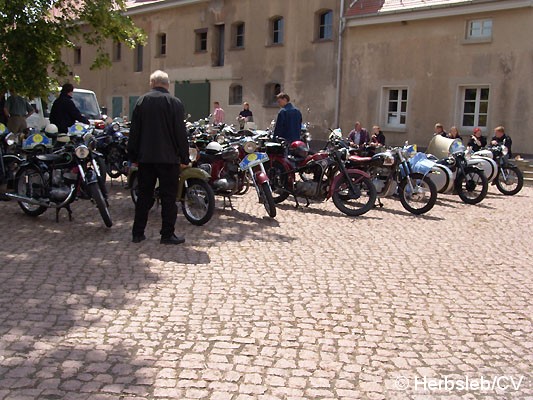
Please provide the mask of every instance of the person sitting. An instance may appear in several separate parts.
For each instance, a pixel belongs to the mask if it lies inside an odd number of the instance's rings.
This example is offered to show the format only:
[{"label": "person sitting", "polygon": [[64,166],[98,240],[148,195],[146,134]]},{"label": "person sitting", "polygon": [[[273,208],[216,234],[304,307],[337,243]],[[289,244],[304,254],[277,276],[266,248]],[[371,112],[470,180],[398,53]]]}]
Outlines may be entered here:
[{"label": "person sitting", "polygon": [[487,145],[487,141],[486,137],[482,136],[482,132],[480,128],[476,127],[473,131],[473,135],[472,135],[470,140],[467,145],[468,148],[475,152],[480,150]]},{"label": "person sitting", "polygon": [[441,123],[437,123],[436,125],[435,123],[434,136],[439,135],[445,137],[448,135],[446,131],[444,131],[444,128],[442,124]]},{"label": "person sitting", "polygon": [[512,156],[512,149],[511,151],[512,142],[511,138],[505,133],[505,129],[503,126],[499,126],[494,129],[494,133],[495,135],[492,139],[491,144],[494,145],[502,145],[506,146],[508,150],[508,155],[510,159]]},{"label": "person sitting", "polygon": [[350,132],[348,137],[350,144],[350,146],[354,147],[358,147],[363,145],[369,142],[370,138],[368,133],[366,129],[361,127],[363,126],[361,124],[358,120],[354,125],[354,129]]},{"label": "person sitting", "polygon": [[452,126],[450,129],[449,133],[447,135],[448,138],[453,139],[458,139],[462,141],[461,137],[458,130],[455,126]]},{"label": "person sitting", "polygon": [[370,145],[374,147],[385,146],[385,136],[378,125],[376,125],[372,127],[373,132],[371,138]]}]

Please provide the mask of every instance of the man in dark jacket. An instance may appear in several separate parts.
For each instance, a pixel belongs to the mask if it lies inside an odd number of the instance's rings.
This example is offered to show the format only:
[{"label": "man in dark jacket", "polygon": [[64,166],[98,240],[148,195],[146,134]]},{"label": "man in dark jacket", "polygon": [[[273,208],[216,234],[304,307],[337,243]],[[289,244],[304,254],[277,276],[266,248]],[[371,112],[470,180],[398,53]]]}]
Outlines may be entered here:
[{"label": "man in dark jacket", "polygon": [[491,145],[502,145],[506,146],[508,150],[508,154],[509,158],[513,158],[511,146],[512,146],[512,141],[510,137],[505,133],[505,129],[503,126],[499,126],[494,129],[494,136],[491,141]]},{"label": "man in dark jacket", "polygon": [[72,97],[74,90],[74,86],[69,83],[65,83],[62,87],[59,97],[53,103],[50,114],[50,123],[51,123],[56,125],[59,133],[67,133],[69,127],[73,125],[76,121],[89,124],[89,120],[82,115],[74,103]]},{"label": "man in dark jacket", "polygon": [[177,215],[176,199],[180,169],[189,166],[189,149],[184,119],[184,107],[180,100],[169,93],[169,81],[168,74],[158,70],[153,73],[150,78],[151,91],[140,97],[133,110],[128,144],[128,153],[130,161],[138,163],[138,198],[135,209],[135,218],[132,231],[132,242],[138,243],[146,239],[144,233],[148,218],[148,214],[153,202],[153,197],[156,181],[159,180],[159,194],[161,201],[162,228],[160,232],[162,244],[179,244],[185,242],[185,238],[176,236],[174,232]]},{"label": "man in dark jacket", "polygon": [[282,92],[276,96],[278,104],[281,108],[278,114],[275,126],[274,136],[281,137],[291,143],[294,141],[300,140],[301,127],[302,123],[302,115],[300,111],[290,103],[290,98],[287,94]]}]

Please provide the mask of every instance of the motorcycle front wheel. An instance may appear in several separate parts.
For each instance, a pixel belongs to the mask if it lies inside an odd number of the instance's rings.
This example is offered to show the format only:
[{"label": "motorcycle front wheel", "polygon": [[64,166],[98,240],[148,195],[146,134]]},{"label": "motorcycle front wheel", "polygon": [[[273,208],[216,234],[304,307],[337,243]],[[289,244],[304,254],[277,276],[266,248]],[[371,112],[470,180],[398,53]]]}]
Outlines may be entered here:
[{"label": "motorcycle front wheel", "polygon": [[498,189],[502,194],[507,195],[514,195],[518,193],[522,189],[524,181],[523,173],[518,167],[514,166],[503,166],[500,170],[496,179],[496,185]]},{"label": "motorcycle front wheel", "polygon": [[[370,179],[359,174],[354,174],[352,173],[347,176],[344,176],[338,180],[333,190],[332,198],[335,205],[340,211],[349,216],[357,216],[365,214],[367,212],[374,206],[377,196],[376,188]],[[348,180],[348,176],[351,181],[354,188],[351,187]]]},{"label": "motorcycle front wheel", "polygon": [[[43,177],[39,170],[30,166],[31,167],[22,167],[18,172],[15,184],[16,192],[19,195],[36,199],[44,197],[46,184]],[[24,213],[31,216],[36,217],[44,213],[48,207],[27,203],[19,200],[18,204]]]},{"label": "motorcycle front wheel", "polygon": [[[421,215],[431,210],[435,204],[437,197],[437,190],[435,185],[430,178],[419,173],[413,173],[400,182],[398,189],[399,198],[404,208],[408,211],[416,215]],[[413,191],[409,183],[409,177],[413,186]]]},{"label": "motorcycle front wheel", "polygon": [[123,163],[126,158],[124,153],[120,149],[115,146],[112,146],[106,155],[106,168],[107,174],[110,178],[115,179],[119,178],[122,174]]},{"label": "motorcycle front wheel", "polygon": [[287,172],[284,166],[279,162],[274,161],[271,165],[267,172],[271,185],[274,202],[278,204],[282,202],[288,198],[290,194],[287,190],[288,178]]},{"label": "motorcycle front wheel", "polygon": [[482,201],[486,196],[488,189],[488,182],[486,177],[483,172],[480,171],[475,168],[465,168],[465,174],[459,177],[456,183],[456,187],[457,193],[463,202],[470,204],[476,204]]},{"label": "motorcycle front wheel", "polygon": [[276,207],[269,182],[265,182],[259,186],[259,190],[262,202],[266,210],[268,215],[273,218],[277,215]]},{"label": "motorcycle front wheel", "polygon": [[111,217],[105,200],[98,183],[97,182],[93,182],[88,185],[88,192],[91,197],[94,201],[97,207],[106,227],[110,228],[113,225]]},{"label": "motorcycle front wheel", "polygon": [[185,189],[183,199],[181,200],[182,208],[185,217],[191,224],[199,226],[203,225],[209,221],[213,216],[215,205],[215,197],[212,187],[206,182],[199,179],[190,179],[186,181],[188,185]]}]

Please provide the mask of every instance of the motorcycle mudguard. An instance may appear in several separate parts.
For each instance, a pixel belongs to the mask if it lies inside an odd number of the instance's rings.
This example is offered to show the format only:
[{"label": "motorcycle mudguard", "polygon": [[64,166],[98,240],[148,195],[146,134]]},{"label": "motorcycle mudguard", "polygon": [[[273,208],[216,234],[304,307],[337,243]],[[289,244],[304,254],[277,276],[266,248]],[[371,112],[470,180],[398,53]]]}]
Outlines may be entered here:
[{"label": "motorcycle mudguard", "polygon": [[259,171],[254,174],[255,175],[255,179],[258,185],[262,185],[264,183],[269,181],[268,175],[265,172]]},{"label": "motorcycle mudguard", "polygon": [[180,173],[178,187],[177,199],[180,200],[182,199],[184,190],[185,182],[189,179],[197,179],[205,181],[209,181],[210,176],[207,172],[202,169],[194,167],[189,167],[181,170]]},{"label": "motorcycle mudguard", "polygon": [[[338,181],[344,177],[344,175],[340,173],[339,172],[334,178],[330,186],[328,194],[328,198],[332,197],[334,189],[335,188]],[[346,169],[346,173],[349,174],[357,174],[369,179],[371,179],[371,177],[367,172],[357,169]]]}]

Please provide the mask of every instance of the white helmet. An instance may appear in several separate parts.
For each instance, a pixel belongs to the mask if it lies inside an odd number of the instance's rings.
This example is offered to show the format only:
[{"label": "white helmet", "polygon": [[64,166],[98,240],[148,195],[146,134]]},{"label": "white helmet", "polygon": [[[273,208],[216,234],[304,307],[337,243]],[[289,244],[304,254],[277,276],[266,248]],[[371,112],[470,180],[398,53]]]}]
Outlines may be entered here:
[{"label": "white helmet", "polygon": [[45,133],[48,134],[57,134],[58,132],[58,127],[54,124],[47,124],[45,128]]},{"label": "white helmet", "polygon": [[223,150],[223,146],[219,143],[215,141],[211,141],[206,147],[206,150],[214,153],[219,152]]}]

